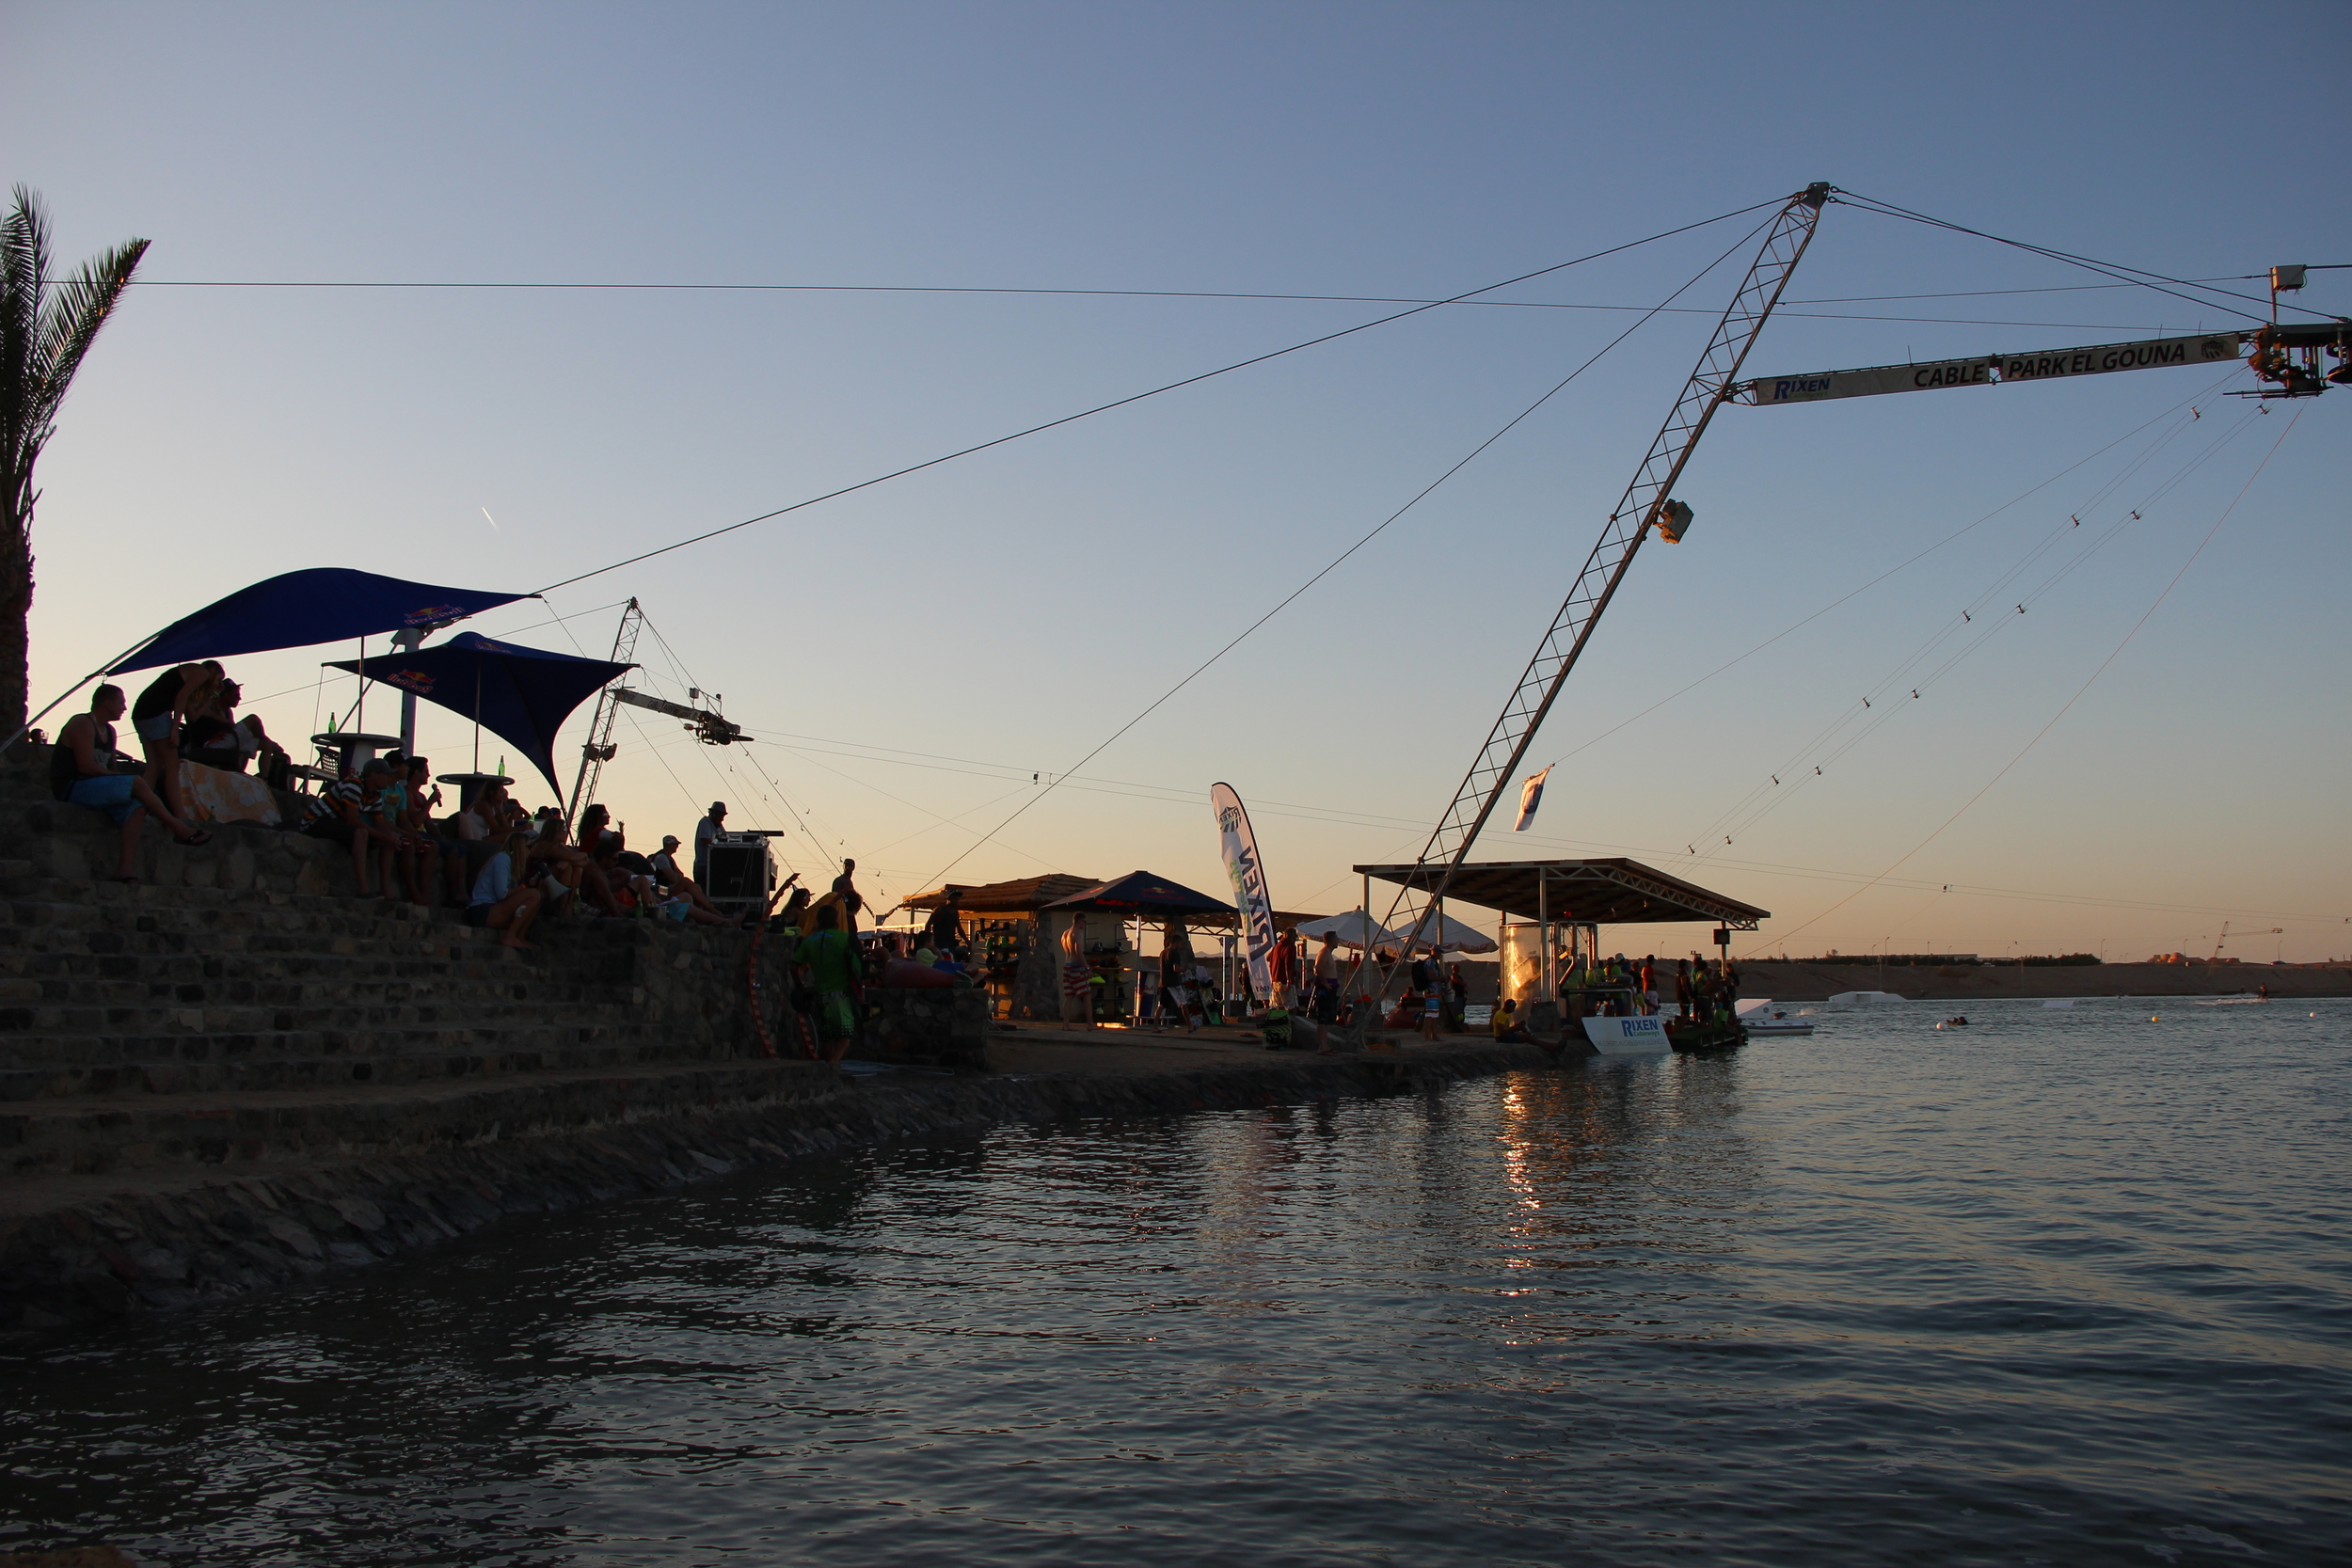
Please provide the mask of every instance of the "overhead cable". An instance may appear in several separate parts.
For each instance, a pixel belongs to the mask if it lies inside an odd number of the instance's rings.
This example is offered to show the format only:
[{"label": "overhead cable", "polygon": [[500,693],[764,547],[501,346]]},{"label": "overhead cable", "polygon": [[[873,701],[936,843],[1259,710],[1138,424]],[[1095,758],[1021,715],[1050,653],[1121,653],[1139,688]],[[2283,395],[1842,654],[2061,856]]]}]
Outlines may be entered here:
[{"label": "overhead cable", "polygon": [[[1543,405],[1666,307],[1737,253],[1778,219],[1782,203],[1772,203],[1775,215],[1742,236],[1668,295],[1655,309],[1633,323],[1419,492],[1184,676],[1101,742],[1060,778],[1074,773],[1202,674],[1246,640]],[[1056,787],[1057,778],[938,873],[940,879]]]},{"label": "overhead cable", "polygon": [[[1971,236],[2065,262],[2207,308],[2224,309],[2260,323],[2264,316],[2159,286],[2169,284],[2193,288],[2258,305],[2274,305],[2276,301],[2116,263],[2101,261],[2003,236],[1935,217],[1854,193],[1841,192],[1837,199],[1861,211],[1873,212]],[[2327,313],[2291,303],[2288,308],[2328,320]]]},{"label": "overhead cable", "polygon": [[848,485],[552,583],[536,592],[543,594],[827,501],[1104,413],[1340,339],[1519,283],[1782,203],[1775,199],[1688,224],[1473,290],[1301,341],[946,453]]},{"label": "overhead cable", "polygon": [[[2144,612],[2100,664],[2040,730],[1992,778],[1938,826],[1874,877],[1833,905],[1796,927],[1774,934],[1774,940],[1783,942],[1790,936],[1821,921],[1883,880],[1937,838],[1988,793],[2033,750],[2074,706],[2156,612],[2237,508],[2301,418],[2302,410],[2298,410],[2208,531]],[[1753,957],[1756,948],[1742,957]]]}]

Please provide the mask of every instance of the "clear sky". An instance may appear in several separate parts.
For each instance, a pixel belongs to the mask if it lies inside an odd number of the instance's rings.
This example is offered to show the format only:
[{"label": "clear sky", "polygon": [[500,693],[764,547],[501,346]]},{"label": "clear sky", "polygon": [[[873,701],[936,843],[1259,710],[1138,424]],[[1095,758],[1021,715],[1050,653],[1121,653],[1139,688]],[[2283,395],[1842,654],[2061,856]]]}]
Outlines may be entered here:
[{"label": "clear sky", "polygon": [[[1562,6],[172,7],[0,5],[0,172],[46,195],[69,261],[136,233],[154,280],[766,283],[1443,297],[1786,194],[1815,179],[1993,232],[2194,279],[2351,260],[2351,12],[2341,5]],[[1352,863],[1411,858],[1461,776],[1702,345],[1745,254],[1713,273],[1194,683],[984,845],[980,836],[1499,428],[1745,233],[1750,218],[1662,241],[1491,296],[1576,309],[1449,306],[877,487],[483,617],[474,629],[565,650],[609,648],[620,600],[637,594],[659,633],[638,648],[660,689],[714,689],[758,742],[719,754],[665,722],[623,721],[602,794],[643,847],[722,797],[803,868],[852,853],[869,890],[1136,866],[1220,888],[1207,787],[1228,780],[1250,801],[1280,908],[1352,907]],[[1772,910],[1763,947],[2019,952],[2211,949],[2265,960],[2352,954],[2344,392],[2261,413],[2216,372],[2187,370],[1724,414],[1678,490],[1699,515],[1686,544],[1647,546],[1534,752],[1561,763],[1534,831],[1490,835],[1479,857],[1629,853]],[[134,293],[90,358],[40,472],[37,704],[147,630],[264,574],[320,564],[516,591],[1394,309],[1367,302],[956,293],[152,288]],[[1836,206],[1750,364],[1770,372],[2117,341],[2238,319],[1989,243]],[[274,733],[301,736],[354,694],[316,670],[339,647],[234,660]],[[421,742],[444,769],[470,759],[471,726],[428,707]],[[2314,272],[2303,306],[2352,312],[2352,271]]]}]

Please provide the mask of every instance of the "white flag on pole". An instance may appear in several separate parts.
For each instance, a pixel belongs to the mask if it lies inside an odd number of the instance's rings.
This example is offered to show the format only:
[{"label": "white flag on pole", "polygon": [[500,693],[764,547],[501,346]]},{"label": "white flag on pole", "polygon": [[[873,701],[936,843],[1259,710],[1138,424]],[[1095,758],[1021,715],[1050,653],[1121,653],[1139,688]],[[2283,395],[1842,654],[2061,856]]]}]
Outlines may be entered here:
[{"label": "white flag on pole", "polygon": [[1531,825],[1541,800],[1545,782],[1549,770],[1548,767],[1523,781],[1519,809],[1514,832],[1525,832]]}]

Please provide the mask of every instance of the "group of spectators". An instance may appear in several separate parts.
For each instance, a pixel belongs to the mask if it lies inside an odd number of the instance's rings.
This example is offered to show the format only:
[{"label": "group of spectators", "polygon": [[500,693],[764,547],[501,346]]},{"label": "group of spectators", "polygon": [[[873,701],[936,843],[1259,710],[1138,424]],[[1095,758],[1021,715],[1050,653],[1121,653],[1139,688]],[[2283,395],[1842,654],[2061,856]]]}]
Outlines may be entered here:
[{"label": "group of spectators", "polygon": [[[146,818],[152,816],[183,845],[208,842],[209,832],[197,826],[184,792],[182,761],[243,775],[259,761],[264,783],[287,766],[287,754],[267,735],[258,716],[237,717],[242,691],[217,661],[173,665],[156,675],[133,700],[112,683],[96,688],[89,709],[67,721],[54,745],[51,762],[53,793],[57,799],[104,811],[120,830],[116,881],[135,882],[135,850]],[[143,754],[135,759],[120,752],[116,723],[127,714]]]},{"label": "group of spectators", "polygon": [[[1575,962],[1561,977],[1560,991],[1573,1017],[1656,1015],[1668,1000],[1660,988],[1661,963],[1653,954],[1636,961],[1621,954],[1606,958]],[[1677,959],[1672,999],[1677,1020],[1693,1024],[1726,1022],[1737,1017],[1740,975],[1728,958],[1713,963],[1694,952],[1686,959]],[[1516,1002],[1504,1001],[1496,1007],[1490,1023],[1496,1040],[1518,1042],[1532,1040],[1518,1017]]]},{"label": "group of spectators", "polygon": [[468,923],[501,931],[504,945],[529,948],[528,930],[542,916],[661,918],[709,925],[732,924],[677,863],[678,837],[667,835],[652,856],[631,850],[604,805],[590,805],[574,827],[553,805],[532,813],[496,781],[484,783],[455,812],[436,815],[444,800],[426,757],[394,754],[370,761],[309,799],[301,832],[348,846],[359,895],[431,905],[441,899],[464,909]]},{"label": "group of spectators", "polygon": [[[1565,998],[1583,997],[1587,1016],[1655,1015],[1670,999],[1661,987],[1662,969],[1655,954],[1636,960],[1620,954],[1606,958],[1591,958],[1575,964],[1563,976],[1560,988]],[[1692,1022],[1721,1022],[1736,1016],[1740,983],[1738,969],[1727,958],[1713,963],[1694,952],[1688,958],[1676,960],[1671,998],[1677,1019]]]},{"label": "group of spectators", "polygon": [[[114,881],[135,884],[136,849],[146,818],[153,816],[180,844],[194,846],[209,842],[211,833],[189,821],[179,775],[179,742],[192,714],[219,705],[224,689],[235,690],[216,664],[179,666],[149,688],[133,708],[120,687],[106,683],[96,688],[89,709],[66,721],[51,752],[51,787],[56,799],[104,812],[119,827],[119,857]],[[120,752],[116,723],[129,711],[145,756],[136,760]]]}]

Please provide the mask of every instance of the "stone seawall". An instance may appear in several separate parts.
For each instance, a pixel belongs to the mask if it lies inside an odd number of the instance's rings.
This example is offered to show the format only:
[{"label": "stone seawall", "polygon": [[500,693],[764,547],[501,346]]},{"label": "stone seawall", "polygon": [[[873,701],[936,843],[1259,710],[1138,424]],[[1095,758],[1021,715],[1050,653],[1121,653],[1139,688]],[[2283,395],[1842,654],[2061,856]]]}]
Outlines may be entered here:
[{"label": "stone seawall", "polygon": [[504,1220],[657,1192],[749,1168],[933,1133],[1009,1122],[1046,1123],[1086,1117],[1159,1115],[1323,1101],[1404,1090],[1549,1064],[1534,1048],[1481,1048],[1141,1074],[953,1077],[898,1074],[850,1084],[771,1085],[764,1104],[718,1096],[626,1108],[585,1130],[479,1124],[469,1140],[384,1156],[258,1166],[239,1176],[144,1191],[117,1184],[37,1212],[0,1217],[0,1332],[23,1337],[129,1315],[180,1309],[415,1253]]}]

